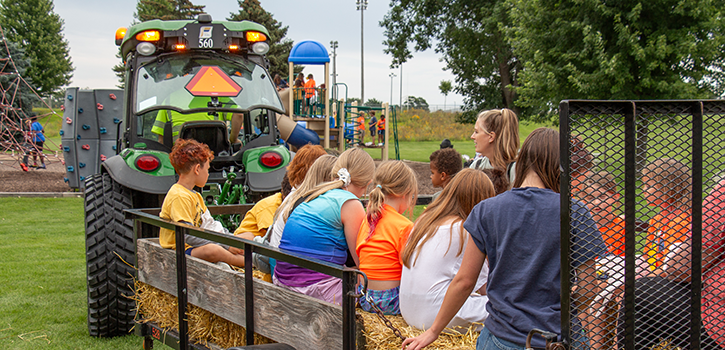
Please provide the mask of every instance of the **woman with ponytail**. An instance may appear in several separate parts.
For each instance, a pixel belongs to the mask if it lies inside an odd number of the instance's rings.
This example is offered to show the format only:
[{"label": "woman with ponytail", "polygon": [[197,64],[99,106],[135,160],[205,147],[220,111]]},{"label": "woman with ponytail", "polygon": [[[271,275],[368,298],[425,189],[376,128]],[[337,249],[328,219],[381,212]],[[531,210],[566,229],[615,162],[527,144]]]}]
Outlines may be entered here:
[{"label": "woman with ponytail", "polygon": [[[297,207],[292,208],[285,225],[279,248],[294,253],[341,265],[345,263],[349,252],[356,266],[359,262],[355,249],[359,227],[365,217],[365,211],[359,199],[366,191],[367,186],[372,180],[375,168],[372,158],[362,149],[353,148],[342,153],[332,168],[333,181],[323,183],[304,193],[298,193],[303,199]],[[307,269],[279,260],[275,266],[273,282],[278,285],[331,303],[342,304],[342,284],[340,279]]]},{"label": "woman with ponytail", "polygon": [[514,183],[515,171],[515,163],[519,147],[519,127],[518,118],[512,110],[504,108],[499,110],[489,110],[479,113],[471,139],[474,139],[475,151],[482,156],[471,164],[470,168],[482,170],[488,168],[497,168],[504,169],[508,177],[510,183]]},{"label": "woman with ponytail", "polygon": [[399,301],[399,290],[402,266],[399,257],[414,223],[401,214],[414,206],[416,200],[418,187],[415,173],[403,161],[388,161],[381,164],[377,170],[373,181],[374,187],[369,196],[366,219],[362,224],[358,233],[356,251],[359,257],[359,268],[368,276],[368,286],[367,295],[363,296],[359,301],[363,310],[370,312],[374,311],[371,305],[373,302],[384,314],[393,315],[400,314]]}]

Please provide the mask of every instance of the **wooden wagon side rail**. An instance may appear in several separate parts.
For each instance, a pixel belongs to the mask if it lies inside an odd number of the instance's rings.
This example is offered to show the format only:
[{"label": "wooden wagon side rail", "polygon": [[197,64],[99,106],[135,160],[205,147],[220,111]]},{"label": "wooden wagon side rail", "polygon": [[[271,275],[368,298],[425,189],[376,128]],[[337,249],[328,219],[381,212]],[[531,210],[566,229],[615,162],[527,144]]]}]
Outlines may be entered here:
[{"label": "wooden wagon side rail", "polygon": [[[298,350],[309,349],[342,349],[342,310],[340,306],[324,302],[257,279],[254,290],[254,332],[276,341],[294,345]],[[244,273],[224,270],[213,264],[190,256],[187,260],[187,274],[188,302],[243,327],[246,325]],[[158,239],[138,239],[137,244],[138,268],[138,277],[140,281],[172,295],[176,295],[176,260],[174,251],[162,248],[158,243]]]},{"label": "wooden wagon side rail", "polygon": [[[355,307],[356,300],[355,287],[358,277],[367,279],[363,273],[357,270],[291,253],[248,240],[158,218],[158,209],[125,210],[127,219],[133,219],[139,280],[178,298],[179,330],[179,341],[174,347],[180,349],[189,349],[188,324],[186,319],[187,303],[191,303],[241,326],[246,329],[247,346],[252,344],[255,333],[265,336],[275,341],[290,344],[299,349],[330,349],[339,348],[351,350],[363,345],[357,327]],[[190,235],[244,249],[245,260],[251,262],[253,252],[342,279],[342,307],[320,301],[253,278],[251,264],[247,264],[244,274],[222,270],[215,265],[186,255],[184,251],[184,235]],[[141,239],[138,234],[148,225],[174,230],[176,237],[176,250],[168,250],[160,247],[157,240]],[[246,205],[208,207],[212,215],[232,213],[243,214],[252,206]]]}]

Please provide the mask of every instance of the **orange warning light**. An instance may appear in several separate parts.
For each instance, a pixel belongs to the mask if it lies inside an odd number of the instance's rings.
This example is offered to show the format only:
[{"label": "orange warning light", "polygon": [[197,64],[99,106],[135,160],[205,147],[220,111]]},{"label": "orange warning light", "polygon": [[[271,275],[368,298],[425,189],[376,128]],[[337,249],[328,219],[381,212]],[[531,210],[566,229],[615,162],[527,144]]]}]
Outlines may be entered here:
[{"label": "orange warning light", "polygon": [[242,89],[242,87],[233,80],[217,66],[202,66],[201,68],[185,87],[193,96],[233,97],[238,96]]},{"label": "orange warning light", "polygon": [[239,46],[235,44],[230,44],[228,48],[230,51],[234,51],[239,49]]},{"label": "orange warning light", "polygon": [[120,45],[125,36],[127,29],[126,27],[121,27],[117,29],[115,33],[115,41],[116,45]]},{"label": "orange warning light", "polygon": [[160,32],[157,30],[148,30],[137,34],[136,39],[140,41],[156,41],[160,40]]},{"label": "orange warning light", "polygon": [[257,42],[266,41],[267,39],[266,35],[260,32],[251,31],[247,31],[249,32],[246,32],[246,38],[248,42]]},{"label": "orange warning light", "polygon": [[176,50],[184,50],[186,48],[185,44],[177,44],[174,46]]}]

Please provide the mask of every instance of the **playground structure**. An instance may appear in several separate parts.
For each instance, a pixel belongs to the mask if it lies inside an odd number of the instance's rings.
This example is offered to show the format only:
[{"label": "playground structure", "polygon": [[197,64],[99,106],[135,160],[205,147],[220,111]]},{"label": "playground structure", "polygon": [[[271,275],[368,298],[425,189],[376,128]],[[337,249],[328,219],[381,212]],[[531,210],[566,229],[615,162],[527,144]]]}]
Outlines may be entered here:
[{"label": "playground structure", "polygon": [[[348,104],[347,98],[330,102],[329,66],[330,60],[329,55],[324,45],[315,41],[308,40],[297,43],[292,49],[288,60],[289,68],[288,82],[291,88],[280,94],[285,101],[288,113],[292,120],[303,124],[308,129],[317,133],[325,148],[335,148],[341,151],[351,147],[381,148],[381,160],[388,160],[390,133],[392,129],[395,149],[395,159],[399,159],[399,153],[397,131],[397,120],[394,109],[389,109],[387,102],[381,107],[358,106],[355,102]],[[366,146],[360,142],[361,136],[357,127],[356,120],[358,113],[365,111],[377,111],[384,112],[389,121],[385,129],[383,146]],[[324,88],[319,87],[311,88],[296,88],[292,86],[295,79],[294,70],[294,64],[319,65],[324,65]],[[314,91],[316,98],[312,99],[310,105],[306,105],[306,95]],[[338,83],[331,89],[337,89],[341,86],[348,87],[343,83]],[[289,123],[280,120],[279,125]]]},{"label": "playground structure", "polygon": [[[35,116],[39,119],[45,119],[44,130],[50,121],[56,117],[60,119],[59,115],[36,93],[34,88],[20,75],[9,50],[3,30],[0,26],[0,39],[6,51],[4,54],[5,58],[0,58],[0,75],[4,76],[5,82],[0,87],[0,152],[13,158],[14,162],[0,162],[0,165],[9,166],[21,170],[27,171],[27,164],[22,163],[29,154],[34,153],[48,160],[49,154],[58,159],[58,152],[45,152],[39,149],[33,142],[27,123],[31,117],[18,106],[22,105],[20,98],[20,89],[26,87],[34,93],[36,97],[50,112]],[[51,139],[46,139],[45,148],[58,148]]]}]

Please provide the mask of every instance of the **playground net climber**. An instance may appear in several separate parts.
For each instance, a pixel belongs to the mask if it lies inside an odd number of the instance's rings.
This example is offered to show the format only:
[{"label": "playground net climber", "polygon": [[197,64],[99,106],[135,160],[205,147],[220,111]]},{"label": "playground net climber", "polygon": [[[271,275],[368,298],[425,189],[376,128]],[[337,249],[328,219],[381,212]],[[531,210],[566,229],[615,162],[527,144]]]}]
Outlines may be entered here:
[{"label": "playground net climber", "polygon": [[[13,44],[7,41],[2,28],[0,26],[0,155],[0,165],[13,167],[25,171],[29,171],[28,160],[34,155],[40,158],[42,164],[48,158],[49,152],[43,149],[58,149],[57,145],[48,139],[45,147],[40,143],[35,142],[31,125],[33,116],[38,120],[45,130],[47,124],[56,117],[61,117],[47,105],[36,92],[34,87],[22,77],[21,70],[13,59],[11,48]],[[41,101],[50,112],[39,115],[30,112],[34,101]],[[31,91],[34,98],[26,99],[21,98],[21,91]],[[57,150],[52,157],[58,158]],[[49,142],[51,147],[47,146]]]}]

